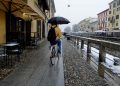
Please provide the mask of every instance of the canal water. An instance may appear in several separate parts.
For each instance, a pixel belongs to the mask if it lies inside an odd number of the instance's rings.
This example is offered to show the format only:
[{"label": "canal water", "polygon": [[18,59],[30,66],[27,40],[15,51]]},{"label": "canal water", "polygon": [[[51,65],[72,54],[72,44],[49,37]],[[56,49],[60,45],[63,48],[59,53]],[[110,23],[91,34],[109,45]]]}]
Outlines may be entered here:
[{"label": "canal water", "polygon": [[115,65],[114,63],[114,59],[119,59],[120,61],[120,58],[109,54],[110,53],[106,53],[106,57],[105,62],[100,63],[98,62],[99,58],[98,59],[99,55],[99,50],[93,47],[91,47],[91,53],[89,54],[87,54],[87,45],[84,44],[84,49],[81,50],[80,47],[81,46],[79,42],[79,46],[77,46],[78,52],[80,52],[84,55],[82,55],[84,58],[88,63],[89,64],[93,67],[93,69],[97,71],[99,76],[103,78],[107,81],[113,86],[120,86],[120,64]]}]

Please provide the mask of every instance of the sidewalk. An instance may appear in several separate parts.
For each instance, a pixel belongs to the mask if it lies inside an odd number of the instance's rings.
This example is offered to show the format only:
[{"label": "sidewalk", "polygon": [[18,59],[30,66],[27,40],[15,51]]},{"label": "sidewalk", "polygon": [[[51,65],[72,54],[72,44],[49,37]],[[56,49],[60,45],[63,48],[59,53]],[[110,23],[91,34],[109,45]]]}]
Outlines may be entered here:
[{"label": "sidewalk", "polygon": [[70,41],[64,40],[63,47],[64,45],[63,52],[64,64],[64,68],[65,86],[109,86],[109,84],[104,80],[100,77],[99,77],[97,73],[85,60],[82,55],[84,55],[80,52],[78,52],[78,51]]},{"label": "sidewalk", "polygon": [[15,71],[14,71],[7,77],[3,80],[0,81],[0,86],[64,86],[64,80],[63,67],[63,63],[62,56],[59,60],[57,64],[57,61],[56,64],[54,66],[50,66],[49,58],[50,54],[49,50],[49,46],[48,42],[44,41],[46,42],[44,42],[40,44],[40,48],[31,50],[28,50],[26,55],[23,56],[25,57],[21,57],[25,60],[17,67],[16,67]]}]

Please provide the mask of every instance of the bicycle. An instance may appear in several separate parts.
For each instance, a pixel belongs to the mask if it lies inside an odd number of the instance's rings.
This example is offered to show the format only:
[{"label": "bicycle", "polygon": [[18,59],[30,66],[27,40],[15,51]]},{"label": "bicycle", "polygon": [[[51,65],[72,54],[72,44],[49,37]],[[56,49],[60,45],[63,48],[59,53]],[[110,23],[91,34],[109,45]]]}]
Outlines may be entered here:
[{"label": "bicycle", "polygon": [[53,61],[53,57],[55,59],[57,56],[59,61],[59,54],[58,50],[57,45],[53,45],[50,47],[51,51],[50,61],[51,65],[54,65]]}]

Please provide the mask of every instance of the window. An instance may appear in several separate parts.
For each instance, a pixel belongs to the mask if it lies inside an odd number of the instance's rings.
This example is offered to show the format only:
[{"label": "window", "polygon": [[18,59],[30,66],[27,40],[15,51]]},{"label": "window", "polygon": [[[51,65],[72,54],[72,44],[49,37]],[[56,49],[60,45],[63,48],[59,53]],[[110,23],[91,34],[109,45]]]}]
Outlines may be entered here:
[{"label": "window", "polygon": [[110,21],[110,17],[109,16],[108,21]]},{"label": "window", "polygon": [[22,20],[18,19],[17,18],[16,25],[16,31],[21,31],[22,27]]},{"label": "window", "polygon": [[111,6],[110,4],[110,8],[111,10]]},{"label": "window", "polygon": [[113,7],[116,7],[116,3],[115,4],[114,2]]},{"label": "window", "polygon": [[43,0],[38,0],[38,5],[41,10],[44,11],[43,6]]},{"label": "window", "polygon": [[90,26],[87,27],[90,28]]},{"label": "window", "polygon": [[118,6],[117,11],[120,11],[120,7],[119,8]]},{"label": "window", "polygon": [[118,26],[118,23],[116,23],[116,26]]},{"label": "window", "polygon": [[120,0],[117,0],[117,5],[120,5]]},{"label": "window", "polygon": [[106,22],[108,18],[106,16]]},{"label": "window", "polygon": [[115,8],[113,11],[113,14],[115,14]]},{"label": "window", "polygon": [[41,5],[42,4],[41,0],[38,0],[38,4]]},{"label": "window", "polygon": [[109,11],[109,14],[111,14],[111,11]]},{"label": "window", "polygon": [[117,8],[117,11],[119,11],[119,8]]},{"label": "window", "polygon": [[116,15],[116,19],[119,19],[119,15]]},{"label": "window", "polygon": [[112,23],[115,23],[115,18],[116,17],[112,16]]}]

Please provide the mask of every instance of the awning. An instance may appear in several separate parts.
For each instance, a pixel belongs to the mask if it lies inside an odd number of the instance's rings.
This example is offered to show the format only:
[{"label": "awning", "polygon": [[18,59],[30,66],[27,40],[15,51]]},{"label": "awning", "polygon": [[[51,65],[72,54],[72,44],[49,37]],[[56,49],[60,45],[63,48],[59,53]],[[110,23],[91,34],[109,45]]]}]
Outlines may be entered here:
[{"label": "awning", "polygon": [[24,6],[27,4],[25,3],[21,0],[0,0],[0,10],[6,11],[6,12],[10,10],[10,4],[11,6],[11,11],[16,11],[20,9],[21,7],[21,9],[25,7]]},{"label": "awning", "polygon": [[[21,15],[25,14],[30,16],[35,19],[40,19],[38,18],[43,19],[39,14],[34,11],[31,7],[26,4],[28,3],[26,3],[21,0],[0,0],[0,10],[7,12],[11,11],[11,14],[13,14],[18,17],[22,17],[23,19],[23,16]],[[10,8],[11,8],[11,9],[10,10]]]}]

